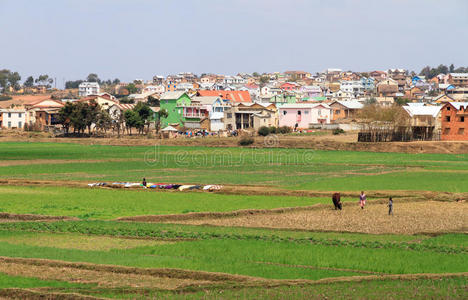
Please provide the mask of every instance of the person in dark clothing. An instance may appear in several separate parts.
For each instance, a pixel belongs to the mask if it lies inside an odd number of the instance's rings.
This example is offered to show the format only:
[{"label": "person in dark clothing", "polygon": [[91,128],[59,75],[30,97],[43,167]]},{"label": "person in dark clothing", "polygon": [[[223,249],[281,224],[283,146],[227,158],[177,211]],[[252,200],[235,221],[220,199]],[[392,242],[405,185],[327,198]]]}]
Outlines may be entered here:
[{"label": "person in dark clothing", "polygon": [[142,184],[145,188],[147,184],[147,183],[145,178],[143,178]]},{"label": "person in dark clothing", "polygon": [[340,200],[340,193],[335,193],[332,195],[332,199],[335,209],[336,210],[342,210],[342,204]]},{"label": "person in dark clothing", "polygon": [[391,196],[389,199],[388,207],[389,207],[388,215],[392,215],[393,217],[393,201]]}]

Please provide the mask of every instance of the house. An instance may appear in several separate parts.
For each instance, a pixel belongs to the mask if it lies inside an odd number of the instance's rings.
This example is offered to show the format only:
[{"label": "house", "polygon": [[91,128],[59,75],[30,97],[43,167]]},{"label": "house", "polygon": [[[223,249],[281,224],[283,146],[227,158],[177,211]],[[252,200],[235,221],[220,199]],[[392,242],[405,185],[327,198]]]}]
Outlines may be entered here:
[{"label": "house", "polygon": [[0,114],[2,114],[2,121],[0,125],[1,128],[16,128],[21,129],[23,128],[25,123],[26,123],[26,110],[23,108],[14,108],[10,109],[0,109]]},{"label": "house", "polygon": [[102,94],[104,95],[92,95],[82,98],[76,101],[82,102],[86,102],[88,103],[92,101],[96,102],[101,108],[102,109],[106,110],[111,106],[117,103],[118,103],[118,101],[113,99],[113,95],[112,97],[106,94]]},{"label": "house", "polygon": [[468,73],[449,73],[448,76],[448,83],[456,87],[468,87]]},{"label": "house", "polygon": [[218,96],[225,100],[229,100],[233,103],[250,103],[252,102],[250,94],[248,91],[230,90],[232,91],[214,90],[200,90],[197,92],[197,96]]},{"label": "house", "polygon": [[262,103],[274,103],[278,105],[281,104],[292,103],[296,103],[297,99],[295,93],[285,92],[281,94],[271,95],[262,95],[260,99],[261,104]]},{"label": "house", "polygon": [[286,104],[279,107],[279,126],[286,126],[294,128],[309,128],[309,124],[329,124],[331,120],[331,108],[327,104],[321,103],[297,103],[295,104]]},{"label": "house", "polygon": [[394,80],[389,78],[382,81],[378,83],[376,87],[377,89],[377,94],[382,97],[395,96],[395,94],[399,92],[399,87],[397,81]]},{"label": "house", "polygon": [[433,135],[439,133],[441,128],[441,121],[440,114],[442,106],[427,106],[422,103],[410,103],[402,108],[408,113],[410,119],[410,123],[411,129],[413,133],[414,139],[419,139],[424,140],[428,138],[432,139]]},{"label": "house", "polygon": [[356,97],[364,94],[364,87],[363,83],[359,80],[350,80],[348,81],[341,81],[340,85],[340,89],[344,92],[354,95]]},{"label": "house", "polygon": [[118,120],[121,114],[128,110],[132,110],[135,106],[135,104],[124,104],[116,103],[112,105],[108,108],[108,110],[109,114],[113,120]]},{"label": "house", "polygon": [[318,97],[322,95],[322,90],[320,86],[314,85],[310,85],[308,86],[303,86],[300,88],[300,92],[302,93],[304,97]]},{"label": "house", "polygon": [[183,106],[183,117],[185,118],[184,127],[194,129],[204,129],[208,131],[218,131],[224,129],[223,118],[224,114],[224,110],[231,106],[228,100],[224,100],[218,96],[195,96],[189,105]]},{"label": "house", "polygon": [[350,100],[352,101],[335,101],[333,102],[329,105],[332,110],[332,115],[331,120],[335,122],[336,121],[346,119],[355,118],[359,110],[363,108],[364,105],[360,102],[355,100]]},{"label": "house", "polygon": [[168,113],[167,118],[161,118],[161,126],[166,127],[169,125],[176,126],[180,125],[181,126],[183,125],[185,120],[183,114],[183,107],[191,104],[191,98],[186,94],[188,93],[177,91],[179,92],[166,92],[161,96],[160,101],[160,108],[165,109]]},{"label": "house", "polygon": [[444,94],[437,96],[434,100],[435,103],[443,104],[448,102],[452,102],[456,101],[456,100],[445,94]]},{"label": "house", "polygon": [[228,130],[243,130],[250,129],[257,130],[263,126],[278,126],[277,109],[275,104],[247,103],[239,103],[234,105],[230,108],[224,111],[224,116],[225,128]]},{"label": "house", "polygon": [[286,82],[281,85],[280,84],[280,89],[284,91],[291,91],[295,90],[299,87],[298,84],[297,84],[293,82]]},{"label": "house", "polygon": [[442,106],[441,113],[441,140],[459,140],[468,141],[468,102],[449,102]]},{"label": "house", "polygon": [[287,71],[283,73],[288,77],[289,80],[302,80],[310,77],[312,75],[308,72],[300,71]]},{"label": "house", "polygon": [[133,99],[135,103],[136,102],[147,102],[149,97],[151,96],[155,98],[159,98],[160,93],[153,91],[147,91],[140,94],[132,94],[128,96],[128,99]]},{"label": "house", "polygon": [[50,99],[45,100],[41,100],[33,103],[25,104],[25,108],[27,111],[27,122],[30,126],[35,125],[37,129],[44,130],[48,126],[53,125],[57,125],[58,123],[57,117],[60,110],[64,105],[62,101]]},{"label": "house", "polygon": [[78,93],[80,97],[86,97],[92,95],[96,95],[100,93],[100,87],[98,83],[96,82],[83,82],[79,85],[78,89]]}]

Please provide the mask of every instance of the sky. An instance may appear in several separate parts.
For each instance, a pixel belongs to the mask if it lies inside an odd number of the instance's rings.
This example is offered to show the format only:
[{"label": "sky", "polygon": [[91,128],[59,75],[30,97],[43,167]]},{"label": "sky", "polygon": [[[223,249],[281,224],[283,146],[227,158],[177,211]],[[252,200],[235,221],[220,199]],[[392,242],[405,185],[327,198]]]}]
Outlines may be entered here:
[{"label": "sky", "polygon": [[149,80],[155,75],[167,75],[181,72],[229,74],[294,70],[302,70],[315,73],[330,68],[358,71],[384,70],[390,68],[402,68],[418,71],[426,65],[452,64],[459,66],[468,66],[468,0],[211,0],[0,0],[0,69],[5,68],[20,72],[24,81],[29,75],[50,74],[61,86],[65,80],[83,79],[90,73],[97,73],[101,79],[120,78],[123,82],[138,79]]}]

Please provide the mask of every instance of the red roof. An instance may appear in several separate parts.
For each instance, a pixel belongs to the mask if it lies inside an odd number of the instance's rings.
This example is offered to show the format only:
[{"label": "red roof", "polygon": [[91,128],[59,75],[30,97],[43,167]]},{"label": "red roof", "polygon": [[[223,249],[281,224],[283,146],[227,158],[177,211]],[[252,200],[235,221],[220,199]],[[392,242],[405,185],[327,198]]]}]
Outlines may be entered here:
[{"label": "red roof", "polygon": [[231,101],[240,103],[241,102],[252,102],[250,94],[248,91],[234,91],[214,90],[202,90],[198,91],[198,96],[218,96],[224,99],[226,99],[231,100]]}]

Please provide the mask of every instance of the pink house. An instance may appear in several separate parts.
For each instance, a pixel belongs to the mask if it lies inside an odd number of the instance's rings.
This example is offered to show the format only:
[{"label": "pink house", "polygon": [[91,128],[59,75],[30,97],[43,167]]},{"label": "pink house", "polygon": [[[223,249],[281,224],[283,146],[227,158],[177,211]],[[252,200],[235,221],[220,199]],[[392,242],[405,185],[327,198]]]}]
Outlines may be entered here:
[{"label": "pink house", "polygon": [[309,128],[309,124],[329,124],[331,115],[331,108],[327,104],[321,103],[298,103],[296,104],[286,104],[279,107],[279,126],[286,126],[294,128],[297,125],[298,128]]}]

